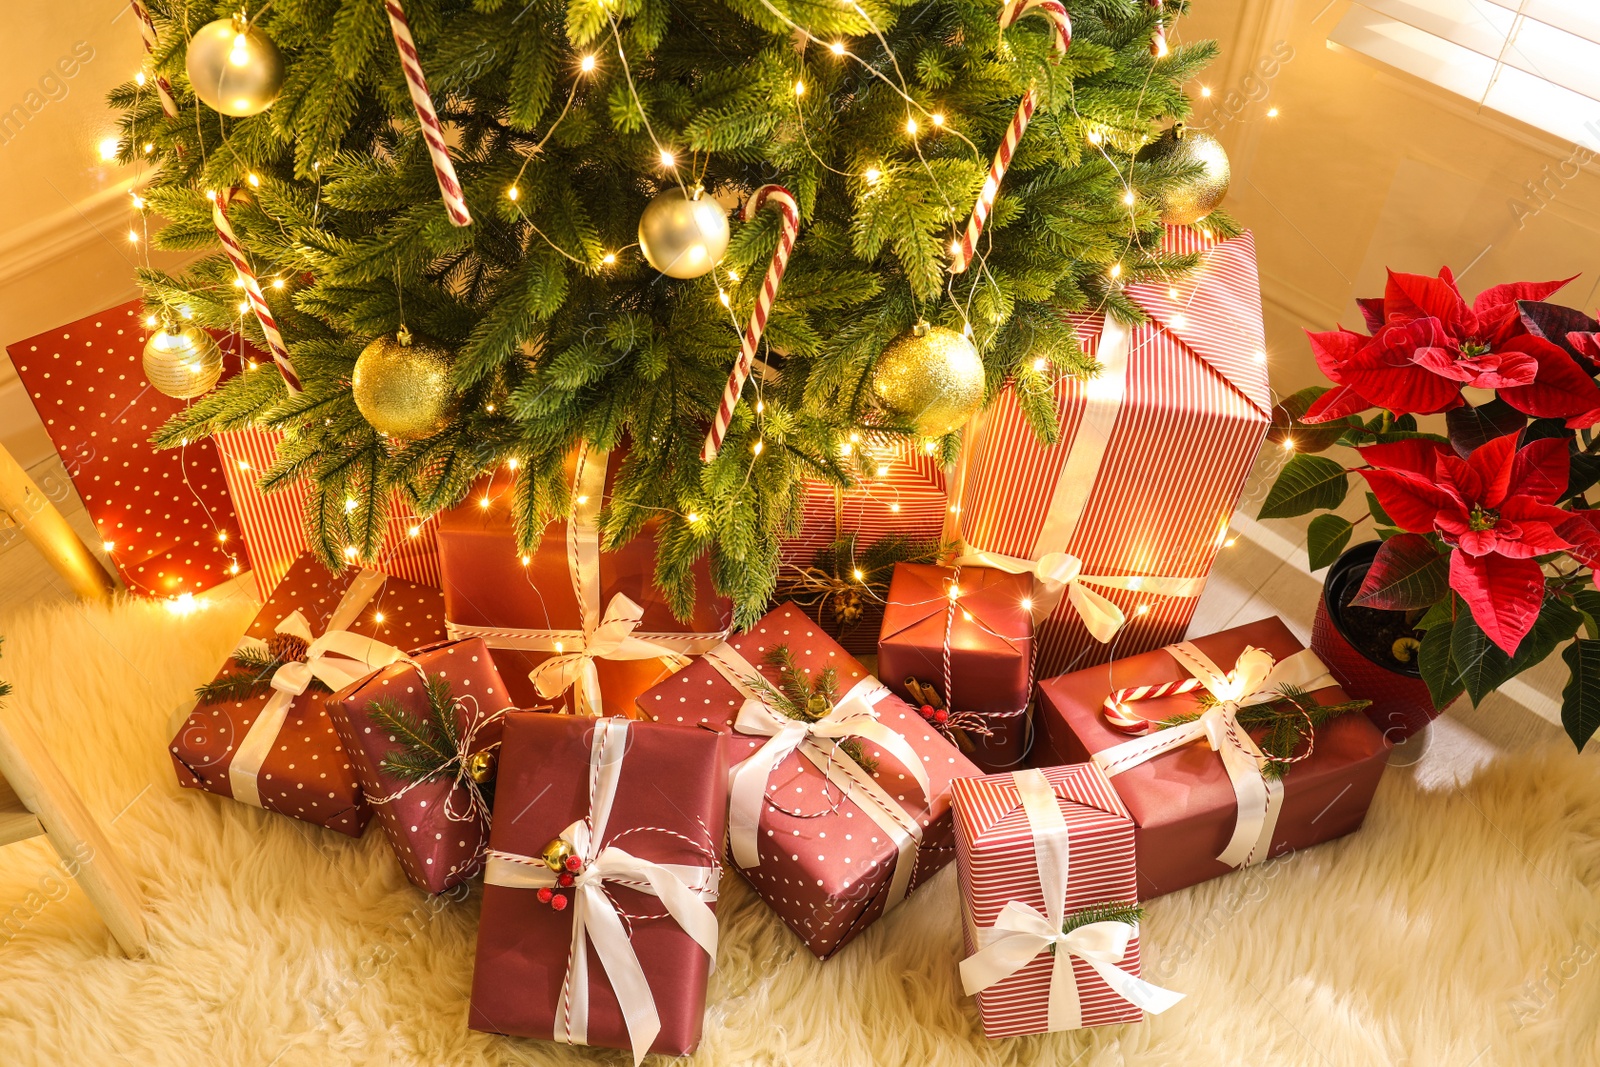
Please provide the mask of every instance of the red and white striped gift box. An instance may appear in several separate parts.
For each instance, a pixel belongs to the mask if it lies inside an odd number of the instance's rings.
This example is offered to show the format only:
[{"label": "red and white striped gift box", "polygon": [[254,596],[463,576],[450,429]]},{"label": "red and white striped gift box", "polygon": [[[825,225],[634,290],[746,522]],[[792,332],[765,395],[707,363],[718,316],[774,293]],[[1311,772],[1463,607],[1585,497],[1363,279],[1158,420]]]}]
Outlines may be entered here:
[{"label": "red and white striped gift box", "polygon": [[[223,458],[223,469],[242,533],[250,552],[255,581],[260,597],[265,600],[299,555],[308,550],[303,523],[303,513],[309,487],[304,480],[272,493],[264,493],[256,483],[274,461],[282,433],[253,428],[217,433],[213,439]],[[379,572],[433,588],[441,588],[435,520],[419,518],[397,492],[394,500],[380,559],[360,563]]]},{"label": "red and white striped gift box", "polygon": [[1048,677],[1181,640],[1272,416],[1253,238],[1248,234],[1218,242],[1187,228],[1171,228],[1164,243],[1168,251],[1202,253],[1200,267],[1168,284],[1130,283],[1125,293],[1147,313],[1149,322],[1129,329],[1107,323],[1103,315],[1074,317],[1081,344],[1105,369],[1093,380],[1061,379],[1056,388],[1056,411],[1063,431],[1057,444],[1044,447],[1030,428],[1010,387],[969,426],[952,493],[959,505],[946,532],[974,551],[1037,560],[1049,552],[1065,552],[1080,559],[1083,574],[1123,579],[1186,578],[1190,596],[1165,596],[1136,588],[1094,587],[1119,606],[1129,621],[1112,644],[1102,644],[1089,633],[1066,596],[1037,630],[1037,677]]},{"label": "red and white striped gift box", "polygon": [[[952,783],[958,885],[962,901],[965,956],[971,957],[978,949],[978,930],[993,927],[1007,903],[1020,902],[1041,913],[1049,912],[1040,874],[1033,830],[1012,773],[958,779]],[[1090,763],[1042,769],[1068,830],[1070,857],[1064,911],[1068,916],[1092,907],[1136,901],[1136,877],[1132,819],[1102,772]],[[976,995],[986,1036],[996,1038],[1047,1032],[1053,955],[1043,951],[1020,970]],[[1120,996],[1081,959],[1072,960],[1083,1027],[1141,1021],[1144,1012]],[[1139,941],[1135,934],[1117,967],[1133,976],[1140,974]]]}]

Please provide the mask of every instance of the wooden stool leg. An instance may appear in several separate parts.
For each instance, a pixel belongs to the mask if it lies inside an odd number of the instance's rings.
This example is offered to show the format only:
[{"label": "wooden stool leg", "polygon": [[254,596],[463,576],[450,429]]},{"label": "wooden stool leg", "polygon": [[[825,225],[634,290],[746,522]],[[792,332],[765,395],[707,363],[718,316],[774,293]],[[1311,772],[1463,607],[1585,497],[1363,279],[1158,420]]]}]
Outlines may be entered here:
[{"label": "wooden stool leg", "polygon": [[87,599],[108,599],[116,590],[115,580],[92,554],[51,501],[5,448],[0,445],[0,512],[8,515],[79,597]]},{"label": "wooden stool leg", "polygon": [[141,911],[141,897],[134,882],[120,862],[100,824],[95,820],[42,744],[39,737],[28,722],[12,713],[0,716],[0,771],[23,804],[36,816],[63,862],[64,869],[74,876],[107,925],[120,947],[128,956],[142,956],[146,949],[146,930]]}]

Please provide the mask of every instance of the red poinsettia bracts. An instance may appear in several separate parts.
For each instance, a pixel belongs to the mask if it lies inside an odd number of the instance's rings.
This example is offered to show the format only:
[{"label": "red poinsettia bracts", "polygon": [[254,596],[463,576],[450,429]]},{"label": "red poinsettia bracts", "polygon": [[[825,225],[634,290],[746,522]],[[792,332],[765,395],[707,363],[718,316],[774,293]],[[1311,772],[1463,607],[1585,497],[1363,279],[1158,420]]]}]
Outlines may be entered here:
[{"label": "red poinsettia bracts", "polygon": [[1554,505],[1568,487],[1569,450],[1565,439],[1539,439],[1517,450],[1517,434],[1492,439],[1461,460],[1449,447],[1429,440],[1409,440],[1369,446],[1358,450],[1370,467],[1361,470],[1385,512],[1401,529],[1420,534],[1435,533],[1454,548],[1450,563],[1449,585],[1462,597],[1483,632],[1509,655],[1514,652],[1535,621],[1543,604],[1544,573],[1533,557],[1574,548],[1575,539],[1562,533],[1577,516]]},{"label": "red poinsettia bracts", "polygon": [[1541,300],[1571,280],[1501,285],[1483,291],[1469,307],[1446,267],[1438,278],[1391,272],[1383,299],[1358,301],[1374,335],[1369,337],[1346,330],[1307,334],[1320,368],[1338,386],[1314,402],[1303,418],[1308,423],[1326,422],[1380,406],[1397,414],[1433,414],[1462,405],[1461,389],[1466,386],[1493,390],[1512,407],[1534,417],[1563,418],[1571,427],[1587,427],[1600,421],[1600,387],[1555,343],[1528,333],[1516,302]]}]

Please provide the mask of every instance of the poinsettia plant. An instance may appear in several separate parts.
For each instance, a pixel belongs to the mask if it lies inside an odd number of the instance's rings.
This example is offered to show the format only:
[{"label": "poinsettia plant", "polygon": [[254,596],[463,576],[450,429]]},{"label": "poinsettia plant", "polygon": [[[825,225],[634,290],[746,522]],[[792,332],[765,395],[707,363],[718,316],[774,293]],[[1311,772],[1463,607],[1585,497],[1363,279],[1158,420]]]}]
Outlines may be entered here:
[{"label": "poinsettia plant", "polygon": [[[1369,332],[1307,332],[1318,365],[1334,385],[1308,388],[1282,401],[1271,436],[1293,452],[1267,496],[1259,516],[1272,519],[1320,511],[1307,530],[1312,569],[1329,565],[1347,548],[1358,526],[1370,520],[1381,545],[1351,606],[1401,612],[1421,635],[1416,661],[1437,708],[1466,692],[1474,703],[1570,641],[1562,654],[1570,672],[1561,707],[1564,725],[1579,748],[1600,728],[1600,598],[1592,570],[1600,561],[1600,515],[1586,495],[1600,482],[1600,384],[1600,322],[1581,312],[1545,301],[1570,280],[1494,286],[1467,303],[1447,267],[1437,277],[1389,272],[1384,297],[1358,301]],[[1352,473],[1366,483],[1368,511],[1354,521],[1333,512],[1348,496]],[[1354,449],[1359,462],[1348,466],[1322,454],[1337,444]],[[1442,414],[1444,434],[1422,430],[1416,416]]]}]

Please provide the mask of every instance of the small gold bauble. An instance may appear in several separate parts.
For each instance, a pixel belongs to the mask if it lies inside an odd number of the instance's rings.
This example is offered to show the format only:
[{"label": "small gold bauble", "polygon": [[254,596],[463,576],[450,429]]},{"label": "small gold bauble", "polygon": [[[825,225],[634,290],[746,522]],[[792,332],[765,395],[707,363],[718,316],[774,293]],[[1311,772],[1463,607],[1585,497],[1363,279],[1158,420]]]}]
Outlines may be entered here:
[{"label": "small gold bauble", "polygon": [[478,784],[484,784],[493,779],[495,772],[495,761],[494,754],[491,750],[485,749],[473,753],[468,757],[466,767],[469,777]]},{"label": "small gold bauble", "polygon": [[165,326],[154,331],[146,342],[143,353],[143,370],[152,386],[165,395],[180,399],[189,399],[207,392],[219,379],[223,366],[223,355],[216,341],[204,330],[192,325],[178,327]]},{"label": "small gold bauble", "polygon": [[207,23],[191,39],[187,49],[186,67],[191,86],[199,99],[214,110],[235,117],[255,115],[269,108],[280,93],[284,80],[284,62],[278,48],[266,35],[239,16]]},{"label": "small gold bauble", "polygon": [[440,343],[420,336],[414,337],[403,327],[397,333],[378,337],[364,349],[356,361],[351,382],[355,403],[365,419],[381,433],[404,441],[429,437],[446,426],[453,397],[450,379],[450,364],[454,353]]},{"label": "small gold bauble", "polygon": [[1200,174],[1163,193],[1161,220],[1169,225],[1192,225],[1207,216],[1220,205],[1228,191],[1232,171],[1227,155],[1219,142],[1208,134],[1187,128],[1181,123],[1176,123],[1136,155],[1140,161],[1200,165]]},{"label": "small gold bauble", "polygon": [[938,437],[960,427],[980,409],[984,394],[984,366],[973,343],[961,333],[942,327],[929,327],[923,324],[903,334],[889,344],[879,358],[873,374],[872,389],[877,401],[894,419],[910,424],[921,436]]},{"label": "small gold bauble", "polygon": [[722,259],[726,251],[730,234],[726,209],[697,186],[686,196],[682,189],[672,188],[658,195],[646,206],[639,222],[638,237],[643,255],[655,269],[673,278],[690,279],[706,275]]},{"label": "small gold bauble", "polygon": [[564,839],[558,837],[547,844],[542,851],[541,856],[546,865],[553,871],[564,871],[568,869],[567,864],[569,858],[574,855],[572,845]]}]

